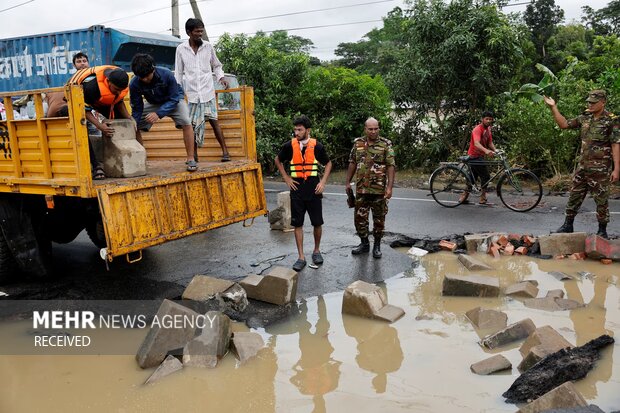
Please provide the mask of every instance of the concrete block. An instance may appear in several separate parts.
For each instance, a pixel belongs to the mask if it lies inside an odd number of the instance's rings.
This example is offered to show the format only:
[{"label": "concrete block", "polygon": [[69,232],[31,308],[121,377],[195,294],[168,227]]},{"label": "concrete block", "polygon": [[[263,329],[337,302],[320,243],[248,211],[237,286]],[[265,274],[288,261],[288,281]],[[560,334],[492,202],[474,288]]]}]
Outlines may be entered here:
[{"label": "concrete block", "polygon": [[192,329],[192,323],[183,323],[182,328],[166,328],[162,325],[155,325],[149,331],[139,349],[136,358],[138,363],[141,368],[148,368],[158,366],[165,358],[169,351],[180,348],[195,337],[198,330],[196,326],[199,314],[188,308],[180,305],[169,300],[164,300],[157,312],[156,317],[159,320],[164,320],[164,316],[174,319],[184,317],[195,321]]},{"label": "concrete block", "polygon": [[563,290],[559,289],[555,289],[553,290],[549,290],[546,295],[546,297],[555,298],[564,298],[565,293],[564,292]]},{"label": "concrete block", "polygon": [[521,297],[534,298],[538,295],[539,289],[531,282],[524,281],[508,286],[505,290],[505,295],[510,295],[517,296]]},{"label": "concrete block", "polygon": [[538,238],[540,249],[542,255],[567,255],[575,253],[584,252],[585,250],[585,241],[587,234],[583,232],[577,232],[573,233],[557,233],[546,236],[541,236]]},{"label": "concrete block", "polygon": [[466,312],[466,316],[476,328],[485,330],[490,329],[497,331],[507,327],[507,317],[506,313],[495,310],[478,307]]},{"label": "concrete block", "polygon": [[574,300],[553,297],[547,296],[549,297],[527,299],[523,301],[524,305],[529,308],[532,308],[547,311],[562,311],[575,309],[583,306],[584,305]]},{"label": "concrete block", "polygon": [[588,257],[594,259],[603,259],[620,260],[620,239],[610,240],[605,239],[596,235],[591,235],[586,238],[585,243],[585,251]]},{"label": "concrete block", "polygon": [[387,298],[384,291],[378,286],[358,280],[348,286],[343,295],[342,313],[391,322],[395,321],[404,315],[404,310],[398,307],[387,304]]},{"label": "concrete block", "polygon": [[506,359],[503,355],[499,354],[480,361],[471,365],[470,368],[473,373],[480,375],[488,375],[498,371],[500,371],[512,368],[512,365],[508,359]]},{"label": "concrete block", "polygon": [[145,382],[144,384],[151,384],[183,368],[183,364],[175,357],[169,354],[165,359],[160,365],[153,373]]},{"label": "concrete block", "polygon": [[519,350],[523,358],[522,362],[518,365],[518,370],[522,372],[527,370],[543,358],[564,348],[573,348],[572,344],[566,340],[563,336],[550,326],[544,326],[538,328],[528,337]]},{"label": "concrete block", "polygon": [[537,413],[552,409],[578,407],[586,407],[588,404],[584,398],[575,387],[573,383],[568,381],[563,384],[546,393],[537,399],[522,408],[517,412],[522,413]]},{"label": "concrete block", "polygon": [[195,275],[182,294],[182,299],[204,302],[214,297],[218,293],[224,292],[229,288],[234,285],[234,282],[228,281],[205,275]]},{"label": "concrete block", "polygon": [[492,268],[484,263],[469,255],[465,254],[458,254],[458,260],[470,271],[492,270]]},{"label": "concrete block", "polygon": [[498,332],[484,338],[480,343],[483,346],[489,349],[494,349],[498,347],[522,340],[528,337],[536,328],[532,320],[528,318],[513,324]]},{"label": "concrete block", "polygon": [[294,229],[291,225],[291,212],[290,191],[286,191],[278,193],[277,198],[277,207],[273,210],[269,212],[269,218],[270,228],[273,230],[279,230],[286,231]]},{"label": "concrete block", "polygon": [[570,275],[563,272],[556,271],[552,271],[547,273],[550,275],[551,275],[559,281],[570,280],[575,279],[575,277]]},{"label": "concrete block", "polygon": [[234,332],[231,342],[231,348],[242,365],[248,360],[256,356],[259,351],[264,347],[264,340],[260,334],[253,332]]},{"label": "concrete block", "polygon": [[186,344],[183,349],[183,365],[188,366],[206,367],[215,368],[219,360],[227,353],[231,335],[230,319],[222,313],[217,311],[210,311],[205,314],[206,319],[201,334]]},{"label": "concrete block", "polygon": [[273,267],[269,274],[264,276],[256,275],[250,275],[239,283],[245,289],[248,297],[254,299],[278,305],[285,305],[294,301],[296,296],[298,277],[298,273],[290,268],[280,267]]},{"label": "concrete block", "polygon": [[478,275],[465,276],[451,275],[445,275],[443,282],[442,295],[447,296],[464,296],[487,297],[495,297],[499,296],[499,281],[497,278]]},{"label": "concrete block", "polygon": [[115,131],[112,138],[104,138],[104,158],[103,163],[106,176],[119,178],[126,177],[133,177],[146,175],[146,151],[144,147],[137,142],[133,122],[127,119],[110,120],[112,127]]}]

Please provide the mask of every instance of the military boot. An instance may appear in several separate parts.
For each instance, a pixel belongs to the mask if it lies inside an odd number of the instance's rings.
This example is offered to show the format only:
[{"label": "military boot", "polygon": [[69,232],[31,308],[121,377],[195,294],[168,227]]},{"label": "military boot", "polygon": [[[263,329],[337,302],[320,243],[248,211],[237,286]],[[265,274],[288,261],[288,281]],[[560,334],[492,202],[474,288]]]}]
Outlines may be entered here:
[{"label": "military boot", "polygon": [[375,259],[378,259],[382,257],[382,253],[380,248],[381,242],[381,238],[379,238],[375,237],[374,242],[372,254]]},{"label": "military boot", "polygon": [[599,221],[599,224],[598,231],[596,235],[606,239],[608,239],[608,235],[606,230],[607,226],[607,223],[600,223]]},{"label": "military boot", "polygon": [[574,221],[574,217],[567,217],[566,216],[564,224],[554,232],[559,233],[572,233],[574,232],[573,225]]},{"label": "military boot", "polygon": [[370,250],[370,245],[368,237],[361,237],[361,243],[355,248],[351,251],[353,255],[359,255],[364,253],[368,253]]}]

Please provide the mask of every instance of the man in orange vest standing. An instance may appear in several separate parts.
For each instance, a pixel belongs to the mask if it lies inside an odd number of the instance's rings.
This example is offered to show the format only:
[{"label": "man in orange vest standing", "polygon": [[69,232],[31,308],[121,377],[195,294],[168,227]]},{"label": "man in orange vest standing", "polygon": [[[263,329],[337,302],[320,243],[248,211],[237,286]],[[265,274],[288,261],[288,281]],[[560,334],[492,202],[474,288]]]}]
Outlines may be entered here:
[{"label": "man in orange vest standing", "polygon": [[[320,244],[322,233],[323,218],[322,213],[322,194],[332,168],[332,164],[325,150],[324,146],[315,139],[310,137],[311,121],[307,116],[303,115],[294,120],[294,137],[283,145],[275,159],[275,163],[290,191],[291,207],[291,224],[294,228],[295,239],[298,252],[298,258],[292,268],[297,271],[301,271],[306,265],[306,261],[303,249],[303,226],[305,213],[308,212],[313,229],[314,241],[314,249],[312,255],[313,264],[319,265],[323,263],[323,258],[320,252]],[[319,177],[318,164],[322,164],[325,168],[322,179]],[[290,176],[286,172],[284,164],[289,163]]]},{"label": "man in orange vest standing", "polygon": [[[76,72],[68,82],[68,84],[75,84],[83,86],[86,115],[86,119],[102,132],[103,138],[111,138],[115,130],[105,121],[101,122],[93,112],[95,110],[108,119],[120,118],[125,119],[132,119],[123,101],[129,90],[128,86],[129,82],[127,73],[119,67],[108,65],[82,69]],[[93,167],[93,179],[105,179],[103,168],[103,145],[98,145],[102,150],[95,150],[89,145]]]}]

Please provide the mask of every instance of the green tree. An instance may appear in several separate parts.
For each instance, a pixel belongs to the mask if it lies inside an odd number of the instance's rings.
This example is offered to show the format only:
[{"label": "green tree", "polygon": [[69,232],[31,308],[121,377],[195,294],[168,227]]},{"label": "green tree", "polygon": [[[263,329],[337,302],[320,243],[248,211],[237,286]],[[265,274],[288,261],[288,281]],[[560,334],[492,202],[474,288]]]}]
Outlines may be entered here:
[{"label": "green tree", "polygon": [[554,33],[557,25],[563,21],[564,17],[564,12],[560,7],[555,4],[555,0],[533,0],[526,8],[524,15],[524,19],[531,31],[532,39],[541,57],[543,64],[549,64],[546,60],[547,54],[545,49],[547,42]]},{"label": "green tree", "polygon": [[598,35],[606,35],[613,34],[620,35],[620,0],[613,0],[605,7],[596,11],[590,6],[585,6],[581,8],[585,16],[581,18],[585,25],[592,30]]}]

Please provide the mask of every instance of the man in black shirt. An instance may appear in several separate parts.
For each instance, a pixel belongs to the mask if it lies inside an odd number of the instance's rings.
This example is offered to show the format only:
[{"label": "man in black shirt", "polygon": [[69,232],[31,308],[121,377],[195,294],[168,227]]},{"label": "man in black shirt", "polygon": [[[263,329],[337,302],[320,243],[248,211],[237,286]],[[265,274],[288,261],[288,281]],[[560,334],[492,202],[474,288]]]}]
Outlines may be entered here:
[{"label": "man in black shirt", "polygon": [[[292,268],[297,271],[301,271],[306,266],[306,261],[303,249],[303,226],[305,213],[308,212],[311,223],[314,228],[313,233],[315,242],[312,257],[313,264],[322,264],[323,260],[320,250],[320,243],[322,232],[323,219],[322,214],[322,196],[332,165],[323,145],[314,139],[310,138],[311,122],[307,116],[303,115],[294,120],[294,138],[283,145],[275,160],[277,166],[285,182],[290,187],[291,209],[291,224],[294,228],[295,239],[298,252],[298,258]],[[325,167],[323,177],[319,178],[318,163]],[[290,175],[286,172],[284,165],[286,162],[290,163],[289,169]]]}]

